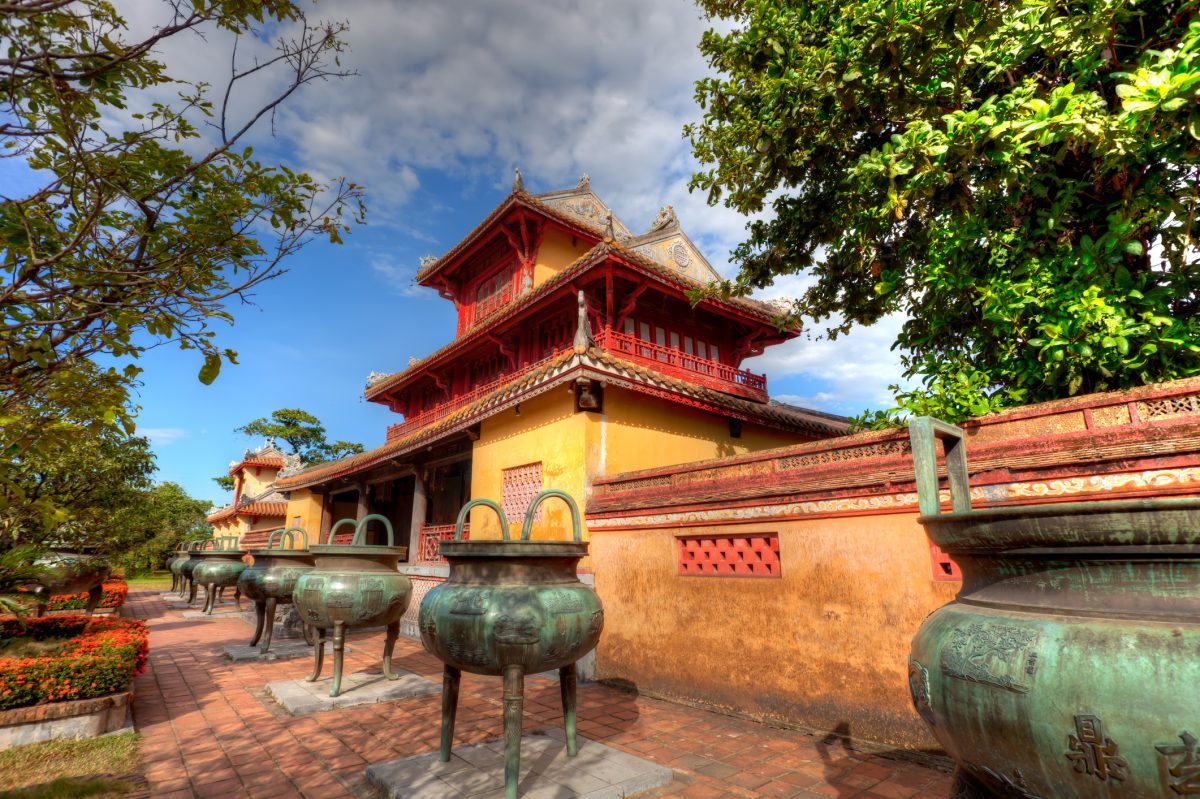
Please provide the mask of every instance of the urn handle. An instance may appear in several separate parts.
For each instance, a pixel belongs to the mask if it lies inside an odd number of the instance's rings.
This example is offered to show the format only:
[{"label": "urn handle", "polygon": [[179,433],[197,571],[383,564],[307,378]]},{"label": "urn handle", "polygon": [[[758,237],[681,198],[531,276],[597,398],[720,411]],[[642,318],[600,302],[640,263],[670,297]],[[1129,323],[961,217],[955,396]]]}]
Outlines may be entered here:
[{"label": "urn handle", "polygon": [[285,549],[284,541],[286,540],[287,544],[287,548],[294,548],[296,541],[295,533],[299,533],[303,540],[303,549],[308,549],[308,541],[306,531],[301,527],[296,526],[288,528],[280,528],[272,532],[268,537],[266,547],[268,549],[275,548],[275,543],[278,542],[278,548]]},{"label": "urn handle", "polygon": [[377,520],[382,522],[387,532],[388,547],[395,547],[395,542],[393,528],[390,521],[384,516],[380,514],[369,514],[361,520],[357,522],[354,538],[352,540],[352,545],[364,545],[367,525],[370,521]]},{"label": "urn handle", "polygon": [[535,517],[538,508],[543,501],[556,497],[564,501],[567,505],[571,513],[572,520],[573,538],[575,543],[580,543],[582,539],[582,526],[579,511],[577,505],[571,496],[564,491],[557,489],[547,489],[538,494],[528,508],[522,529],[521,540],[526,541],[530,540]]},{"label": "urn handle", "polygon": [[[357,524],[355,519],[349,518],[345,518],[333,524],[330,530],[326,544],[332,544],[337,530],[344,525],[349,525],[354,526]],[[357,527],[355,531],[355,537],[357,534]]]},{"label": "urn handle", "polygon": [[937,466],[936,439],[943,439],[952,509],[956,513],[970,512],[971,508],[969,477],[965,442],[962,429],[956,426],[928,416],[912,417],[908,424],[917,490],[920,516],[936,516],[940,514],[939,484]]},{"label": "urn handle", "polygon": [[454,541],[461,541],[464,528],[472,508],[478,506],[484,506],[493,510],[499,518],[503,540],[510,540],[507,518],[501,506],[492,500],[480,498],[468,502],[460,511],[455,526]]}]

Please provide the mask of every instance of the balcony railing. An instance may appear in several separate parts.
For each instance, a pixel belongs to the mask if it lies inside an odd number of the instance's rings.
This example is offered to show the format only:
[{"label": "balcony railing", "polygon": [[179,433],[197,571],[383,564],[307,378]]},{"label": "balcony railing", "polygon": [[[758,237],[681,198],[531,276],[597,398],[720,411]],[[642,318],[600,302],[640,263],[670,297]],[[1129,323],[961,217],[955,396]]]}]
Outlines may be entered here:
[{"label": "balcony railing", "polygon": [[643,362],[664,373],[720,391],[759,401],[767,401],[767,385],[765,376],[732,367],[715,360],[700,357],[681,350],[642,340],[633,335],[605,327],[598,338],[601,348],[630,358],[636,362]]},{"label": "balcony railing", "polygon": [[521,374],[537,367],[548,361],[560,356],[565,350],[555,353],[542,360],[513,371],[507,372],[487,383],[478,385],[433,407],[406,419],[402,422],[388,427],[385,440],[389,442],[443,418],[454,412],[466,407],[484,396],[492,392]]},{"label": "balcony railing", "polygon": [[[439,555],[439,546],[441,541],[453,540],[455,525],[450,525],[423,525],[420,531],[415,561],[416,565],[445,565],[447,561]],[[469,540],[469,525],[464,525],[463,540]]]}]

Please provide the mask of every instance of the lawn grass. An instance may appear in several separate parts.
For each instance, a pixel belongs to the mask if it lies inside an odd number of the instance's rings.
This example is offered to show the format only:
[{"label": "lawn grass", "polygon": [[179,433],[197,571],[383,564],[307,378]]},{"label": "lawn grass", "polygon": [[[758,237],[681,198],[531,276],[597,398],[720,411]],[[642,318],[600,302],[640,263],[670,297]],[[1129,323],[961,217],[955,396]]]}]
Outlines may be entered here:
[{"label": "lawn grass", "polygon": [[120,733],[103,737],[74,741],[53,741],[17,747],[0,752],[0,799],[38,799],[86,797],[105,798],[123,796],[133,786],[112,777],[134,773],[137,769],[139,735],[135,733]]},{"label": "lawn grass", "polygon": [[130,590],[147,590],[156,589],[164,591],[168,590],[171,585],[171,573],[168,571],[160,571],[147,575],[141,575],[137,577],[129,578],[125,578]]}]

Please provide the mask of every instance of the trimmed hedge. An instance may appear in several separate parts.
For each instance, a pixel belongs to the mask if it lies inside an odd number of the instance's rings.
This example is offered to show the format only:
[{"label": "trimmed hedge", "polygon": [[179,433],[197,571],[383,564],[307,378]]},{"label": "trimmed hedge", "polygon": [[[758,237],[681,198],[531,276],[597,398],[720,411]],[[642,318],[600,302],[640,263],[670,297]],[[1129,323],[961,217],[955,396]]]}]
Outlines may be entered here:
[{"label": "trimmed hedge", "polygon": [[[119,608],[125,604],[128,592],[128,586],[123,580],[103,582],[103,595],[97,608]],[[69,610],[82,610],[86,608],[89,596],[87,592],[82,593],[58,595],[51,597],[48,608],[52,611]]]},{"label": "trimmed hedge", "polygon": [[113,618],[91,618],[84,616],[53,616],[25,620],[25,625],[13,618],[0,619],[0,639],[29,638],[37,641],[62,639],[63,645],[57,654],[38,657],[15,658],[0,657],[0,710],[54,702],[93,698],[125,690],[135,676],[144,672],[148,650],[148,631],[142,621]]}]

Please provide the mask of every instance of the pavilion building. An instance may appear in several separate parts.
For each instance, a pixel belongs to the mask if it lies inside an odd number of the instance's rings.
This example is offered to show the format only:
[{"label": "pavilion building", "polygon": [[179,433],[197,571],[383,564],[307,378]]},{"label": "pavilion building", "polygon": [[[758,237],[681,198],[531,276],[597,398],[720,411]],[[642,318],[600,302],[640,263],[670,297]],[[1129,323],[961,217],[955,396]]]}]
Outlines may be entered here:
[{"label": "pavilion building", "polygon": [[214,527],[214,537],[237,536],[239,548],[250,548],[264,545],[269,532],[285,525],[287,506],[286,498],[274,488],[273,483],[287,467],[298,468],[298,458],[286,455],[278,449],[273,441],[268,440],[263,446],[253,450],[247,449],[241,458],[231,463],[228,472],[234,480],[234,499],[230,505],[210,511],[205,520]]},{"label": "pavilion building", "polygon": [[[407,570],[415,579],[413,607],[446,571],[437,554],[438,542],[451,536],[458,510],[472,497],[499,500],[515,533],[536,493],[546,488],[563,489],[584,508],[594,477],[733,455],[842,435],[848,427],[845,418],[770,401],[765,377],[742,368],[743,360],[799,334],[777,327],[778,308],[746,298],[692,298],[690,293],[719,277],[667,206],[644,234],[634,235],[593,192],[585,175],[574,188],[537,195],[526,192],[518,174],[513,192],[443,257],[423,261],[416,280],[454,303],[458,314],[455,340],[398,372],[369,376],[364,396],[404,416],[387,429],[385,443],[369,451],[280,478],[272,488],[288,497],[286,518],[326,537],[335,521],[378,513],[391,521],[398,543],[409,547]],[[544,504],[534,527],[534,538],[560,538],[571,534],[567,509],[557,501]],[[470,518],[469,537],[499,537],[496,517],[480,512]],[[368,540],[380,543],[383,530],[372,522]]]}]

